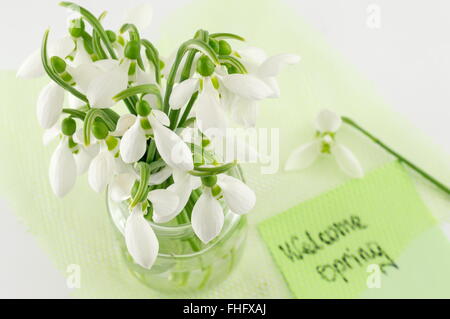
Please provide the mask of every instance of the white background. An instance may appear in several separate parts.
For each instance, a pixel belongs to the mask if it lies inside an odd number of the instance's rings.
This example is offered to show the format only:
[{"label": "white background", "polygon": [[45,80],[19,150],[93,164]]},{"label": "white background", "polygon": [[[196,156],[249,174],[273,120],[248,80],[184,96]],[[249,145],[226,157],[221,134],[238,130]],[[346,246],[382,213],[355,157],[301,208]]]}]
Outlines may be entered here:
[{"label": "white background", "polygon": [[[379,0],[375,1],[359,0],[279,0],[290,5],[305,19],[323,34],[331,45],[338,50],[375,84],[379,92],[392,107],[428,135],[446,151],[450,153],[450,20],[448,16],[450,9],[450,0]],[[51,262],[37,245],[34,239],[18,221],[6,202],[0,199],[2,218],[0,225],[0,298],[68,298],[70,292],[66,285],[64,277],[53,266]],[[40,45],[43,30],[50,26],[55,30],[65,25],[65,12],[57,4],[57,0],[15,0],[0,2],[0,37],[2,43],[0,53],[0,69],[16,69],[24,58]],[[154,18],[149,36],[157,41],[160,24],[170,12],[190,2],[190,0],[153,1]],[[112,18],[121,19],[123,9],[146,1],[115,1],[97,0],[93,1],[76,1],[97,13],[107,9]],[[368,8],[372,3],[380,9],[380,28],[367,27]]]}]

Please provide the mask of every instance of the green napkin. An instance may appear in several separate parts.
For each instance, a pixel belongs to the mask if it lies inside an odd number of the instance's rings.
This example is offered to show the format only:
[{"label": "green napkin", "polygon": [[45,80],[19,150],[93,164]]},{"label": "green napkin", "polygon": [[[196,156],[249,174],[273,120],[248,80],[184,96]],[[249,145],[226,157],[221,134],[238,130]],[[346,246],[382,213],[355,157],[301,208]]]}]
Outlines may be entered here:
[{"label": "green napkin", "polygon": [[[355,298],[369,288],[382,288],[384,282],[410,268],[410,263],[399,263],[398,259],[411,242],[436,223],[419,197],[411,180],[401,165],[397,161],[371,172],[363,179],[350,181],[339,187],[298,205],[261,223],[259,229],[288,285],[296,298]],[[439,286],[450,285],[450,275],[445,271],[441,273]],[[450,245],[444,245],[441,255],[450,255]],[[414,259],[419,260],[423,258],[422,253],[418,250]],[[426,276],[428,272],[424,269],[422,276]],[[441,242],[445,244],[445,239],[442,235]],[[449,267],[448,259],[443,259]]]},{"label": "green napkin", "polygon": [[[72,291],[75,297],[118,298],[202,297],[207,298],[288,298],[292,296],[254,225],[265,219],[337,186],[347,180],[332,161],[324,159],[306,171],[291,173],[280,172],[272,175],[261,175],[258,166],[245,166],[246,178],[257,193],[258,204],[249,216],[249,235],[244,255],[236,270],[223,284],[212,290],[193,294],[167,296],[151,290],[139,283],[128,271],[115,246],[112,226],[108,219],[103,195],[95,194],[87,184],[85,176],[78,181],[74,190],[65,199],[58,199],[51,193],[47,173],[50,155],[55,145],[45,148],[41,144],[42,129],[38,127],[35,117],[35,105],[39,90],[47,83],[44,79],[33,81],[15,79],[14,72],[0,72],[1,115],[0,120],[0,164],[2,175],[0,182],[0,195],[8,200],[9,204],[54,262],[56,267],[65,275],[68,265],[77,264],[81,270],[81,288]],[[447,184],[450,184],[450,157],[403,119],[391,111],[375,93],[370,84],[324,42],[321,36],[302,21],[290,8],[275,0],[221,1],[196,0],[172,15],[161,30],[166,30],[160,41],[162,55],[168,56],[173,48],[192,35],[199,26],[214,32],[233,32],[241,34],[254,45],[267,48],[268,53],[292,52],[303,56],[300,64],[285,71],[279,79],[283,97],[263,103],[259,119],[259,126],[280,128],[280,166],[284,163],[291,149],[312,137],[311,121],[320,108],[327,107],[357,119],[363,125]],[[338,137],[353,149],[367,171],[393,159],[350,129],[344,129]],[[449,200],[420,178],[413,178],[430,211],[438,218],[448,220]],[[439,254],[443,242],[426,233],[418,238],[418,246],[430,244],[429,253]],[[390,296],[395,297],[400,291],[392,288]],[[429,269],[431,273],[441,263],[434,263]],[[400,279],[391,286],[404,283]],[[414,251],[407,256],[416,256]],[[423,265],[418,265],[419,273]]]}]

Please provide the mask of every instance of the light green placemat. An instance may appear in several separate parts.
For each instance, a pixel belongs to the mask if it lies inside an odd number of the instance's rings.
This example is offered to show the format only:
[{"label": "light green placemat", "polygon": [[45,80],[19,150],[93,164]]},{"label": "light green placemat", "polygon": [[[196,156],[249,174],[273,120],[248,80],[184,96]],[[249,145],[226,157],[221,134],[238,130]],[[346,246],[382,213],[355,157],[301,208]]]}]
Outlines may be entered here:
[{"label": "light green placemat", "polygon": [[[268,48],[269,53],[290,52],[302,55],[302,62],[283,73],[280,79],[282,98],[265,103],[261,109],[259,127],[280,127],[280,166],[285,161],[291,149],[312,137],[311,121],[320,108],[328,107],[351,116],[398,150],[447,184],[450,184],[450,157],[442,152],[427,138],[389,109],[364,79],[347,63],[324,43],[323,39],[280,1],[271,0],[225,1],[201,1],[195,1],[173,15],[163,30],[167,30],[161,38],[162,54],[167,56],[172,52],[167,50],[189,38],[199,26],[214,32],[233,32],[241,34],[257,46]],[[1,169],[0,192],[23,222],[36,237],[41,247],[48,253],[58,269],[65,273],[68,264],[78,264],[81,268],[81,288],[73,291],[76,297],[125,297],[147,298],[166,297],[143,286],[130,275],[115,248],[112,230],[107,215],[103,197],[91,191],[83,177],[79,180],[75,189],[63,200],[55,198],[50,189],[47,176],[48,165],[52,147],[44,148],[41,144],[41,131],[35,118],[35,102],[40,89],[47,82],[43,80],[32,81],[16,80],[13,72],[1,72],[0,77],[1,114],[0,121],[0,165]],[[305,171],[261,176],[258,167],[246,167],[247,178],[257,192],[258,202],[254,212],[249,216],[250,232],[244,257],[230,278],[214,290],[186,296],[178,295],[174,297],[271,298],[288,298],[292,297],[254,226],[259,222],[336,186],[347,180],[336,168],[333,161],[324,160]],[[344,129],[338,137],[353,149],[367,171],[393,159],[349,129]],[[449,204],[447,198],[419,178],[415,178],[416,184],[430,211],[439,218],[448,220]]]}]

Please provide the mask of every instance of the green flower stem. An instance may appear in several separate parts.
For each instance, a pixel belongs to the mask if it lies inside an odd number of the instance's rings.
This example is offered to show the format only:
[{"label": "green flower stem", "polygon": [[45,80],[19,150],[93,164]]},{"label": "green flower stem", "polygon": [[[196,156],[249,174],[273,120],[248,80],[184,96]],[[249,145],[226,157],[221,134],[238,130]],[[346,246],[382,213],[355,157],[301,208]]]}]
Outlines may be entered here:
[{"label": "green flower stem", "polygon": [[146,53],[147,57],[152,63],[154,67],[155,71],[155,78],[158,84],[161,84],[161,73],[160,75],[161,69],[160,71],[161,66],[160,65],[159,52],[151,42],[145,39],[142,39],[140,44],[146,48]]},{"label": "green flower stem", "polygon": [[130,204],[131,208],[135,207],[138,203],[142,202],[145,198],[149,179],[151,170],[151,166],[144,162],[139,162],[138,165],[140,172],[140,176],[139,185],[135,195],[132,200]]},{"label": "green flower stem", "polygon": [[85,119],[86,113],[78,110],[73,109],[63,108],[62,112],[70,115],[75,118],[77,118],[83,120]]},{"label": "green flower stem", "polygon": [[104,43],[106,48],[113,59],[117,60],[117,56],[112,46],[108,36],[102,26],[100,22],[94,15],[84,8],[77,5],[71,2],[61,2],[60,5],[67,8],[72,10],[72,11],[80,13],[98,34],[101,39]]},{"label": "green flower stem", "polygon": [[177,127],[186,127],[187,121],[187,119],[196,100],[198,96],[199,92],[197,90],[191,97],[185,109],[179,122]]},{"label": "green flower stem", "polygon": [[245,41],[246,40],[242,37],[238,35],[230,33],[213,33],[208,36],[217,40],[228,39],[232,39],[241,41]]},{"label": "green flower stem", "polygon": [[235,162],[230,162],[232,163],[228,163],[221,165],[213,167],[195,167],[194,170],[188,172],[192,175],[195,176],[202,177],[220,174],[226,172],[238,164]]},{"label": "green flower stem", "polygon": [[377,144],[386,151],[397,158],[401,162],[405,164],[429,181],[437,187],[446,193],[450,195],[450,189],[442,183],[437,180],[420,168],[398,153],[385,144],[366,130],[360,126],[351,119],[343,116],[342,121],[350,126],[351,126],[363,134]]}]

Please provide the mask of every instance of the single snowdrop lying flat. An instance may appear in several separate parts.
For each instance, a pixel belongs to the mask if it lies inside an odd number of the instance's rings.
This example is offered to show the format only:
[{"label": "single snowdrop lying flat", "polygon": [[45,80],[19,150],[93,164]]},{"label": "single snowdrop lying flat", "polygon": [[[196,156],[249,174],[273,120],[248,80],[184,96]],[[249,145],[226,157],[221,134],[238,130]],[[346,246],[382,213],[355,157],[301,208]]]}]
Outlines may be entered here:
[{"label": "single snowdrop lying flat", "polygon": [[315,123],[317,131],[315,140],[301,146],[293,150],[288,159],[285,165],[285,170],[296,170],[306,168],[313,164],[318,157],[322,154],[332,155],[335,159],[338,165],[342,171],[351,177],[358,178],[363,177],[364,173],[362,168],[358,160],[348,148],[342,144],[336,141],[336,134],[341,126],[343,121],[339,115],[329,110],[321,110],[317,117]]}]

